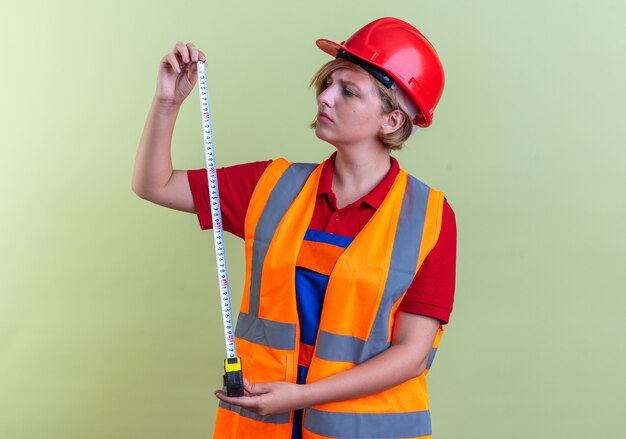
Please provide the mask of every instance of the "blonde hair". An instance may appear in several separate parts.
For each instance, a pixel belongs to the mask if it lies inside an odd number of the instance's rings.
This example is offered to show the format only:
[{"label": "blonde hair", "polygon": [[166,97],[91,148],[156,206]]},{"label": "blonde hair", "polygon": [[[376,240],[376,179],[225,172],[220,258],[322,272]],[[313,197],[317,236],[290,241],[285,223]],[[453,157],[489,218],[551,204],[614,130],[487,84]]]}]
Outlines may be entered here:
[{"label": "blonde hair", "polygon": [[[396,110],[401,111],[404,115],[404,122],[401,127],[391,133],[380,135],[380,139],[386,148],[393,150],[400,150],[413,131],[412,117],[410,116],[405,99],[404,93],[398,88],[387,89],[383,84],[370,75],[371,79],[375,85],[381,101],[381,110],[383,114],[388,114]],[[353,63],[343,59],[335,59],[326,63],[316,72],[311,81],[310,86],[314,86],[316,91],[316,97],[320,95],[326,88],[327,80],[332,73],[342,68],[365,71]],[[310,126],[315,129],[317,123],[315,119]]]}]

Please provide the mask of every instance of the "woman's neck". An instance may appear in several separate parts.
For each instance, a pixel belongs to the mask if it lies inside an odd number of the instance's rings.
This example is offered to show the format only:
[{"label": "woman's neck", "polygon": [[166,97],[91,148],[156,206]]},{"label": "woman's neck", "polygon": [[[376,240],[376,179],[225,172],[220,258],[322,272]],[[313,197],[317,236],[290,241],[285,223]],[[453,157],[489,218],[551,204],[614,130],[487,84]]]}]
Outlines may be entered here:
[{"label": "woman's neck", "polygon": [[342,208],[354,202],[367,194],[379,184],[390,169],[390,164],[389,151],[381,148],[367,154],[357,153],[350,154],[349,152],[338,150],[335,160],[332,189],[337,201],[337,207]]}]

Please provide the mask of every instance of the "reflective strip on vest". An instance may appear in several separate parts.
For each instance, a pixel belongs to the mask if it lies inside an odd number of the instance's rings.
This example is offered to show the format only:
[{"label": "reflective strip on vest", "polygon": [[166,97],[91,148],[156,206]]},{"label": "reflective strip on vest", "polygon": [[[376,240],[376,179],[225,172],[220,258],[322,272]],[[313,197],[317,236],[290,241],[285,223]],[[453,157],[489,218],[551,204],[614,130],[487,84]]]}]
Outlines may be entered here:
[{"label": "reflective strip on vest", "polygon": [[289,350],[295,348],[296,328],[295,324],[290,324],[268,320],[249,315],[241,312],[238,317],[235,333],[236,337],[243,339],[250,342],[276,349]]},{"label": "reflective strip on vest", "polygon": [[285,424],[290,422],[290,412],[283,413],[275,415],[265,416],[265,417],[258,415],[239,406],[236,406],[222,401],[218,404],[223,408],[237,413],[241,416],[259,421],[266,423],[277,424]]},{"label": "reflective strip on vest", "polygon": [[279,179],[268,199],[262,214],[258,221],[255,231],[252,253],[249,314],[251,316],[257,317],[259,311],[261,278],[266,254],[274,234],[281,220],[304,185],[306,181],[317,165],[313,164],[295,163],[288,166]]},{"label": "reflective strip on vest", "polygon": [[251,273],[249,314],[240,313],[237,322],[235,335],[247,341],[278,349],[294,349],[296,340],[296,328],[294,324],[287,324],[258,318],[258,314],[260,302],[260,289],[262,272],[266,254],[274,233],[279,223],[317,164],[292,164],[284,171],[268,199],[255,231]]},{"label": "reflective strip on vest", "polygon": [[[379,354],[389,347],[388,323],[393,306],[400,298],[408,288],[414,279],[418,259],[430,189],[429,187],[413,177],[409,176],[404,195],[393,246],[390,267],[382,299],[368,341],[350,336],[334,334],[320,329],[316,356],[325,360],[347,362],[359,364]],[[414,245],[403,245],[406,243],[417,243]]]},{"label": "reflective strip on vest", "polygon": [[432,428],[429,410],[405,413],[373,414],[334,412],[321,411],[311,408],[306,410],[304,425],[306,429],[318,435],[333,438],[369,438],[373,439],[380,438],[413,438],[432,435]]},{"label": "reflective strip on vest", "polygon": [[427,361],[426,368],[429,371],[434,360],[437,350],[437,348],[431,348],[431,353],[430,351],[429,357]]},{"label": "reflective strip on vest", "polygon": [[[275,349],[294,350],[296,342],[296,325],[259,318],[260,294],[261,279],[265,258],[275,230],[288,209],[317,165],[297,163],[289,165],[280,177],[268,199],[264,209],[258,221],[255,233],[252,254],[249,313],[239,313],[235,333],[236,337],[243,339],[249,342],[269,347]],[[290,412],[271,416],[262,417],[241,407],[222,402],[219,407],[235,412],[244,417],[265,423],[278,424],[286,424],[290,422]]]}]

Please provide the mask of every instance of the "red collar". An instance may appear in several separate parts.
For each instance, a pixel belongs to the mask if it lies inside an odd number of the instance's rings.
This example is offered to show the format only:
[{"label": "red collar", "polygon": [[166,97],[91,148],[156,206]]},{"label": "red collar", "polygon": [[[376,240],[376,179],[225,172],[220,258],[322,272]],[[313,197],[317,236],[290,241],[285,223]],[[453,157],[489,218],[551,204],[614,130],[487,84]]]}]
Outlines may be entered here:
[{"label": "red collar", "polygon": [[[390,156],[390,162],[391,166],[388,172],[378,185],[372,189],[369,193],[353,203],[349,206],[356,206],[365,203],[375,209],[379,207],[393,184],[400,170],[398,162],[394,157]],[[327,195],[332,207],[336,209],[336,199],[332,189],[332,181],[334,170],[335,157],[337,153],[335,152],[325,161],[322,170],[318,187],[317,195]]]}]

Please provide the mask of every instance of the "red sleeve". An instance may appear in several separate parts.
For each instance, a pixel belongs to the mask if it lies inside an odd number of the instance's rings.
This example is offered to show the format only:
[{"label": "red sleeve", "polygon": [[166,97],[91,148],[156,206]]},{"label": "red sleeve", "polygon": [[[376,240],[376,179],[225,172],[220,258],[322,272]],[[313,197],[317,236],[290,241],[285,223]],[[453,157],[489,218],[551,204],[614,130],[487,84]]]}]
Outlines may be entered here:
[{"label": "red sleeve", "polygon": [[[255,162],[220,168],[217,171],[217,175],[223,226],[225,230],[243,239],[245,217],[249,203],[256,185],[265,170],[271,161]],[[210,202],[206,169],[187,170],[188,178],[201,230],[212,229],[212,221],[210,209]]]},{"label": "red sleeve", "polygon": [[400,311],[428,316],[438,319],[444,323],[448,323],[453,304],[455,285],[457,235],[455,215],[447,200],[444,201],[441,231],[437,242],[422,264],[399,307]]}]

